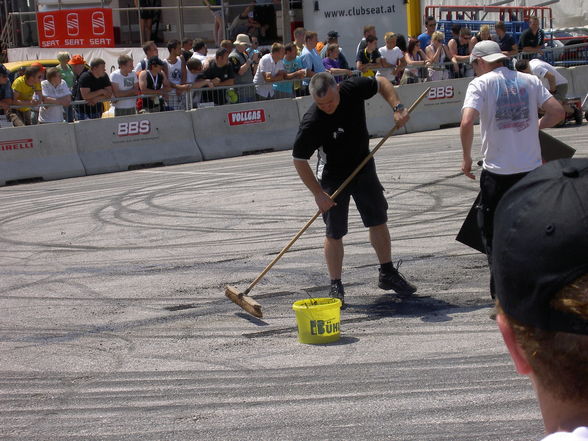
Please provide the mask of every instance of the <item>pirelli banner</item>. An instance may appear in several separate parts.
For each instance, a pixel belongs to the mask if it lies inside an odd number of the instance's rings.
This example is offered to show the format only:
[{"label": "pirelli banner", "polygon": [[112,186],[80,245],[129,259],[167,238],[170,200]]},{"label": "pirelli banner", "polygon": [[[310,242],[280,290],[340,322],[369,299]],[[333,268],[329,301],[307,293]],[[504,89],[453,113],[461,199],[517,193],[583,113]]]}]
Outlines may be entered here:
[{"label": "pirelli banner", "polygon": [[37,13],[37,21],[39,40],[39,46],[43,48],[68,48],[115,47],[112,13],[112,9],[104,8],[89,8],[87,9],[68,9]]},{"label": "pirelli banner", "polygon": [[78,155],[75,144],[74,124],[42,124],[23,127],[0,129],[0,186],[24,180],[48,180],[82,176],[86,174],[82,163]]}]

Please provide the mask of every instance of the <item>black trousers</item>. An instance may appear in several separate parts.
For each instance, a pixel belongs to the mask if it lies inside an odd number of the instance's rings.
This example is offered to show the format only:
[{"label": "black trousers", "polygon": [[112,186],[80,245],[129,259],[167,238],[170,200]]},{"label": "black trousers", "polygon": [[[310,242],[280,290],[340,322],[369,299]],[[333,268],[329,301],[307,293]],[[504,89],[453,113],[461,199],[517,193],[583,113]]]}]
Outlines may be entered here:
[{"label": "black trousers", "polygon": [[[502,175],[493,173],[483,170],[480,177],[481,198],[478,207],[477,223],[482,235],[482,239],[486,252],[490,269],[492,266],[492,248],[494,221],[494,215],[498,204],[505,193],[529,172],[509,175]],[[491,294],[494,299],[494,286],[492,276],[490,286]]]}]

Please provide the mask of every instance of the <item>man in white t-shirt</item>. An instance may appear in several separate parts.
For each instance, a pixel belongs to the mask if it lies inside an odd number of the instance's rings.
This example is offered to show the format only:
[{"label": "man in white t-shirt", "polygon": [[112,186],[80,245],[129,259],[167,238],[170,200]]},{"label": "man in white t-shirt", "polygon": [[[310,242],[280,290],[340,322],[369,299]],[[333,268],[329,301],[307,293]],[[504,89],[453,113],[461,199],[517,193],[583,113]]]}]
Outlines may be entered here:
[{"label": "man in white t-shirt", "polygon": [[376,76],[382,76],[394,83],[396,83],[396,71],[400,60],[400,64],[405,63],[404,59],[404,55],[401,49],[396,46],[397,35],[393,32],[387,32],[384,36],[386,45],[378,49],[383,59],[382,60],[383,68],[378,69]]},{"label": "man in white t-shirt", "polygon": [[56,68],[48,68],[46,75],[47,79],[41,82],[43,103],[51,105],[41,107],[39,114],[39,123],[49,123],[64,122],[63,106],[69,106],[71,102],[71,92],[65,81],[61,77],[60,71]]},{"label": "man in white t-shirt", "polygon": [[497,303],[497,323],[518,373],[529,377],[534,388],[548,436],[542,441],[588,441],[588,162],[587,158],[554,160],[531,172],[505,194],[497,208],[495,216],[493,273],[495,278]]},{"label": "man in white t-shirt", "polygon": [[[136,97],[139,91],[138,81],[138,77],[133,70],[133,59],[127,55],[122,55],[117,58],[119,69],[114,71],[110,74],[110,78],[113,91],[113,94],[118,100],[113,101],[113,105],[116,116],[132,115],[136,114]],[[126,99],[119,99],[127,97]]]},{"label": "man in white t-shirt", "polygon": [[568,82],[566,78],[551,65],[543,60],[537,59],[528,60],[524,59],[517,61],[516,68],[518,71],[534,75],[540,79],[543,84],[564,107],[568,115],[572,115],[575,111],[582,112],[575,108],[564,102],[567,96],[568,86]]},{"label": "man in white t-shirt", "polygon": [[253,81],[255,85],[257,95],[263,99],[270,99],[274,97],[274,89],[271,83],[285,80],[287,76],[282,59],[284,58],[285,50],[283,45],[279,43],[273,43],[270,53],[265,55],[261,58]]},{"label": "man in white t-shirt", "polygon": [[208,55],[207,57],[208,49],[204,40],[200,38],[198,38],[194,40],[193,44],[193,48],[194,52],[192,56],[192,58],[200,60],[203,64],[203,66],[206,59],[207,61]]},{"label": "man in white t-shirt", "polygon": [[[463,106],[460,133],[463,152],[462,171],[467,177],[474,179],[471,153],[473,141],[474,123],[479,118],[482,143],[483,169],[480,177],[481,199],[479,206],[478,222],[490,267],[492,263],[492,240],[494,211],[503,194],[530,171],[540,166],[542,162],[538,130],[554,126],[562,119],[564,112],[560,104],[534,76],[510,70],[504,66],[503,61],[507,56],[502,53],[498,44],[490,39],[476,43],[469,58],[477,76],[468,86]],[[544,116],[539,120],[537,115],[540,108],[545,112]],[[494,299],[494,285],[491,277],[490,292]]]}]

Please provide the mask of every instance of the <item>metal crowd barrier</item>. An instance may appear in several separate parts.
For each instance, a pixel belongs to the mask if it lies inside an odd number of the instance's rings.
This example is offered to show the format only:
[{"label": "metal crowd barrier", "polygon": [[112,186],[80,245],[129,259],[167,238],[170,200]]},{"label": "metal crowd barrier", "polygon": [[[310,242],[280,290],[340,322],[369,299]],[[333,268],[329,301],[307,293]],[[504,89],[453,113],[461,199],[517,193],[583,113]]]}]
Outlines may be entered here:
[{"label": "metal crowd barrier", "polygon": [[[259,85],[253,83],[237,85],[195,88],[181,94],[167,92],[159,95],[145,94],[136,96],[137,100],[136,113],[151,113],[164,111],[185,110],[223,105],[299,97],[308,95],[308,88],[302,84],[302,80],[289,80],[272,83],[266,83],[260,86],[270,89],[270,94],[260,95]],[[62,106],[58,104],[44,103],[37,105],[11,105],[10,109],[32,109],[32,123],[37,124],[38,113],[42,107]],[[67,107],[76,108],[89,104],[84,100],[72,101],[69,106],[64,106],[64,116],[69,112]],[[128,100],[129,96],[122,98],[115,98],[100,101],[111,106],[117,102]],[[114,116],[114,112],[107,110],[108,116]],[[154,100],[158,101],[159,105],[152,105]],[[336,79],[343,79],[343,76],[339,77]],[[6,126],[0,123],[0,127]]]},{"label": "metal crowd barrier", "polygon": [[[145,106],[141,109],[137,107],[137,113],[149,113],[161,111],[184,110],[223,105],[308,96],[308,88],[303,84],[303,80],[288,80],[279,82],[257,85],[253,83],[240,85],[194,88],[187,92],[181,94],[167,93],[157,96],[151,95],[140,95],[136,96],[144,103],[154,99],[160,101],[158,106]],[[517,59],[528,58],[539,58],[557,67],[570,67],[588,65],[588,43],[577,44],[543,49],[541,53],[520,53],[510,59],[506,66],[512,69]],[[443,81],[449,79],[465,78],[474,76],[471,66],[466,62],[458,63],[446,62],[431,65],[426,67],[422,66],[412,68],[416,73],[416,82]],[[36,123],[35,115],[39,112],[40,107],[55,105],[53,104],[9,106],[14,109],[29,108],[33,109],[33,122]],[[88,103],[87,101],[74,101],[69,105],[75,109]],[[106,100],[110,105],[122,100],[129,100],[125,98]],[[400,83],[401,75],[397,76],[395,84]],[[7,127],[10,123],[1,123],[0,127]],[[353,75],[360,75],[360,71],[354,71]],[[67,119],[68,109],[64,109],[64,113]],[[345,77],[336,77],[339,81]],[[436,77],[430,76],[437,73]]]}]

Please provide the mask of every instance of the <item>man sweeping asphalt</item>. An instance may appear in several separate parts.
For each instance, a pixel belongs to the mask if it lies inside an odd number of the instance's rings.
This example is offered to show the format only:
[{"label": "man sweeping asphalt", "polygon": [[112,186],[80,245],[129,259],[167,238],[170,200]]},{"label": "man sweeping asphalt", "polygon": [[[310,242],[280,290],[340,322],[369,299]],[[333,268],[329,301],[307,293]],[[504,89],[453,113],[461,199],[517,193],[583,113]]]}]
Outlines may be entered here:
[{"label": "man sweeping asphalt", "polygon": [[[370,241],[375,251],[380,264],[378,286],[385,290],[393,290],[400,295],[408,295],[416,292],[416,287],[407,281],[398,271],[400,260],[395,268],[392,261],[390,235],[387,223],[388,204],[376,172],[375,163],[372,158],[334,201],[330,197],[369,153],[369,137],[367,127],[364,102],[379,92],[392,108],[395,122],[398,127],[403,126],[408,120],[408,112],[401,103],[391,83],[383,77],[370,78],[364,77],[351,78],[338,85],[331,74],[324,72],[314,75],[309,85],[309,90],[314,102],[303,118],[293,148],[294,165],[302,181],[312,193],[326,225],[326,234],[324,249],[327,266],[331,281],[330,296],[341,300],[344,306],[344,287],[341,280],[344,251],[343,238],[348,233],[348,212],[350,197],[353,197],[364,224],[369,230]],[[308,161],[318,149],[318,162],[315,176]]]}]

